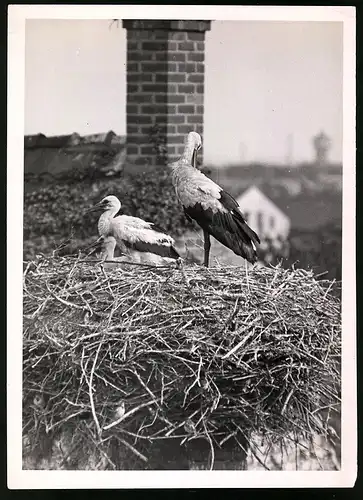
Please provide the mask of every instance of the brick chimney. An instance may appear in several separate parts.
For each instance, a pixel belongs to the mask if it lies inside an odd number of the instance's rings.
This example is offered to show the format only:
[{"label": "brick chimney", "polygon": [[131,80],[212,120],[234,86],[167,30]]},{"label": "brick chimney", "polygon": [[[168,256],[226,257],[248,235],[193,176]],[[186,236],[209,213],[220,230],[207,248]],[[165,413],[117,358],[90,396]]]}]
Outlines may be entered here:
[{"label": "brick chimney", "polygon": [[[129,161],[136,165],[152,165],[163,164],[176,159],[182,154],[185,135],[193,129],[203,135],[204,93],[204,64],[205,32],[210,29],[211,21],[145,20],[123,20],[123,26],[127,31],[127,156]],[[201,160],[203,155],[197,155]]]}]

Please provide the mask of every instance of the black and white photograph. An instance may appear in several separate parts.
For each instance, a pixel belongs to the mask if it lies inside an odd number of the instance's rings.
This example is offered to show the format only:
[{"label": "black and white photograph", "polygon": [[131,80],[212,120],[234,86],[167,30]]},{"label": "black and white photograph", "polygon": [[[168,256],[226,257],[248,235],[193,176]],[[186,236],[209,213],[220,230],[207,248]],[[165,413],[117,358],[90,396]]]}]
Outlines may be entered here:
[{"label": "black and white photograph", "polygon": [[8,9],[8,280],[7,391],[8,413],[8,485],[9,489],[261,487],[354,486],[357,471],[355,245],[355,8],[349,7],[14,5]]}]

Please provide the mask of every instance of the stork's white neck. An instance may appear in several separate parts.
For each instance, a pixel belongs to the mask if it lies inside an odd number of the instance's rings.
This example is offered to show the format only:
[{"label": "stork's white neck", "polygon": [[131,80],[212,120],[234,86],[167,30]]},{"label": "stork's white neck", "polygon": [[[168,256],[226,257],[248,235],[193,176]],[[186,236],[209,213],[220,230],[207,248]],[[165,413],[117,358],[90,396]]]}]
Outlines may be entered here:
[{"label": "stork's white neck", "polygon": [[98,223],[98,231],[100,236],[105,235],[107,235],[109,231],[111,222],[114,217],[118,211],[118,210],[113,208],[113,209],[106,210],[100,217]]},{"label": "stork's white neck", "polygon": [[185,163],[191,164],[192,162],[193,153],[195,149],[195,141],[193,137],[188,137],[186,142],[185,147],[183,154],[181,158]]}]

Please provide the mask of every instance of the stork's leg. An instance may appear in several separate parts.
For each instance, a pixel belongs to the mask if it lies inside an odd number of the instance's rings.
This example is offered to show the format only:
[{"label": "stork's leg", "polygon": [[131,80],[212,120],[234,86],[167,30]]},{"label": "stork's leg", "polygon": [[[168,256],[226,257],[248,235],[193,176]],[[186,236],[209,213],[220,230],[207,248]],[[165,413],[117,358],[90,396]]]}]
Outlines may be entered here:
[{"label": "stork's leg", "polygon": [[203,230],[204,236],[204,265],[205,267],[209,267],[209,258],[210,250],[211,246],[210,237],[209,233],[207,231]]}]

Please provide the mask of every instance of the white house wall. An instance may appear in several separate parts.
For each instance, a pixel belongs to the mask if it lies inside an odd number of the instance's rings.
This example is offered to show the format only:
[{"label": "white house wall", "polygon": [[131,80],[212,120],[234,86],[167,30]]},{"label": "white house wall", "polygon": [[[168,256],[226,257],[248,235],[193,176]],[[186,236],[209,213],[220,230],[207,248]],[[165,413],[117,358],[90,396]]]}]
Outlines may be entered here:
[{"label": "white house wall", "polygon": [[259,234],[261,239],[269,238],[274,241],[280,238],[285,241],[289,234],[291,225],[290,220],[281,210],[258,189],[253,186],[237,199],[242,211],[246,217],[249,225]]}]

